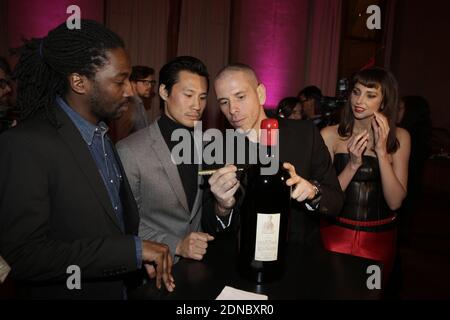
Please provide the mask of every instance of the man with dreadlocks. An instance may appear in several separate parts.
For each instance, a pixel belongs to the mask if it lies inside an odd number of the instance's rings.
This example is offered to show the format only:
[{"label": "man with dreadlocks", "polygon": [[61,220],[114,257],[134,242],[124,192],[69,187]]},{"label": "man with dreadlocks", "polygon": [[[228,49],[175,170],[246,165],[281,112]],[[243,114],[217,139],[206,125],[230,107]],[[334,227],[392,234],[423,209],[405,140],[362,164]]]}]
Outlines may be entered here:
[{"label": "man with dreadlocks", "polygon": [[[20,126],[0,136],[0,253],[11,266],[11,276],[17,284],[20,297],[36,298],[89,299],[122,299],[127,296],[126,288],[143,265],[152,276],[156,273],[157,288],[163,282],[168,292],[173,290],[174,282],[171,272],[172,258],[166,245],[136,238],[139,222],[138,212],[130,187],[115,149],[108,137],[105,120],[119,117],[124,111],[132,93],[129,78],[131,67],[121,38],[95,21],[82,20],[81,29],[69,31],[63,23],[42,39],[34,39],[25,43],[16,72],[18,87],[18,105],[24,118]],[[76,272],[69,270],[80,270],[81,283],[76,282]]]}]

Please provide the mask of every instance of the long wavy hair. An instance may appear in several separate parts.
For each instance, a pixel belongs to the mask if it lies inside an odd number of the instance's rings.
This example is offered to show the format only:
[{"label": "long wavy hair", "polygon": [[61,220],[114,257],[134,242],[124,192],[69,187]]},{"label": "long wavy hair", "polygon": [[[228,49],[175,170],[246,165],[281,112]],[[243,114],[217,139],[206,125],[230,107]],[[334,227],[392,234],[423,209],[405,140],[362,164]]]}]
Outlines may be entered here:
[{"label": "long wavy hair", "polygon": [[391,154],[396,152],[399,147],[399,143],[396,137],[396,120],[398,109],[398,84],[392,73],[382,68],[374,67],[357,72],[352,78],[350,85],[350,91],[348,100],[342,112],[341,119],[338,128],[339,135],[346,138],[350,137],[353,133],[355,119],[352,111],[351,100],[351,95],[356,84],[360,84],[369,88],[381,88],[383,98],[379,112],[386,116],[390,129],[386,144],[387,152]]}]

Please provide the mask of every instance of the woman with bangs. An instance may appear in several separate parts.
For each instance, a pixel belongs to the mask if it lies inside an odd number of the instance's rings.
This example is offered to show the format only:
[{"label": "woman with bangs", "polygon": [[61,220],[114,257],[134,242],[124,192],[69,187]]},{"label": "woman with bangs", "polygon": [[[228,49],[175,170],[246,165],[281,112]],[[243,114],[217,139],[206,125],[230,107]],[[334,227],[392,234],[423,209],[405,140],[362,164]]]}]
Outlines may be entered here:
[{"label": "woman with bangs", "polygon": [[407,193],[408,165],[410,150],[410,138],[407,130],[395,127],[398,104],[398,87],[396,79],[390,72],[380,68],[371,68],[360,71],[352,77],[350,96],[341,116],[340,124],[324,128],[321,133],[332,159],[341,187],[347,196],[340,215],[336,219],[323,221],[321,225],[321,236],[324,247],[330,251],[368,258],[381,262],[383,266],[383,283],[387,281],[393,266],[396,248],[396,210],[400,207]]}]

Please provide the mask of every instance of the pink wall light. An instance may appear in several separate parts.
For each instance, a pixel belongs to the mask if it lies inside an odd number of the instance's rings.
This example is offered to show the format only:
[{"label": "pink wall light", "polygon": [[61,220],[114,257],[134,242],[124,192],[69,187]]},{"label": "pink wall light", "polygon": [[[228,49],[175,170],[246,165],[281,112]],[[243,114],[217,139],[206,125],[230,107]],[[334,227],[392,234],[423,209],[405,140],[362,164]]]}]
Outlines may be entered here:
[{"label": "pink wall light", "polygon": [[81,11],[81,18],[96,20],[103,23],[104,17],[104,4],[103,0],[35,0],[31,1],[27,0],[8,0],[8,46],[12,48],[20,46],[23,38],[28,39],[34,37],[42,37],[47,35],[48,31],[54,28],[66,20],[71,15],[66,13],[68,7],[72,5],[76,5],[80,7]]}]

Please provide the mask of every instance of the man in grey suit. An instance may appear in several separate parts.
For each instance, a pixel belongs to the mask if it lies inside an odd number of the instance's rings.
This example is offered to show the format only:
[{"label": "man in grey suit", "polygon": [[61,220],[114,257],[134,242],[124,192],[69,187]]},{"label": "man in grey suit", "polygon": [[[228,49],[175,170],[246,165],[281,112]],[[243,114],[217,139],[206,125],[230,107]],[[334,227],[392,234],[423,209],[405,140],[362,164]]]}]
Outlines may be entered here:
[{"label": "man in grey suit", "polygon": [[184,131],[190,139],[191,151],[190,157],[195,152],[193,132],[195,122],[200,120],[205,107],[209,85],[209,76],[205,65],[199,60],[192,57],[185,56],[176,58],[162,67],[159,76],[160,80],[159,94],[164,103],[164,114],[147,128],[143,129],[121,141],[116,145],[129,180],[135,198],[137,202],[140,215],[139,237],[164,243],[168,245],[175,258],[180,257],[201,260],[206,252],[207,243],[215,238],[201,231],[202,200],[201,178],[198,174],[200,167],[195,162],[176,164],[172,161],[171,152],[178,142],[171,139],[172,133],[176,130]]}]

